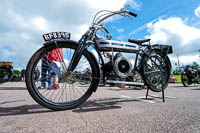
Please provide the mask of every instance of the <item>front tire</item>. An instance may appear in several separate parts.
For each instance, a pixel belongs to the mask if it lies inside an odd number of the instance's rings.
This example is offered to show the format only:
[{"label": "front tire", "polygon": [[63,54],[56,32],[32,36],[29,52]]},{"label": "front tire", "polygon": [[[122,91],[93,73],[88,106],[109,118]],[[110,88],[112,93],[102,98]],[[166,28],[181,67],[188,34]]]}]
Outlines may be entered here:
[{"label": "front tire", "polygon": [[183,86],[188,87],[192,85],[192,84],[188,79],[186,74],[182,73],[181,76],[181,81],[183,85]]},{"label": "front tire", "polygon": [[[69,42],[69,43],[62,42],[62,43],[48,45],[41,48],[33,55],[28,64],[27,67],[26,82],[27,88],[30,94],[35,101],[41,105],[45,107],[55,111],[72,109],[77,107],[84,103],[96,89],[98,86],[98,66],[97,66],[95,61],[91,54],[91,53],[86,50],[84,51],[82,56],[77,66],[74,70],[74,71],[69,74],[67,71],[68,66],[73,54],[77,47],[77,45]],[[46,80],[45,84],[46,88],[40,88],[41,83],[42,84],[41,80],[37,81],[33,78],[35,77],[35,73],[34,73],[37,67],[41,73],[41,70],[43,57],[52,50],[56,49],[58,48],[62,48],[63,55],[64,61],[60,62],[60,69],[61,75],[60,75],[63,80],[59,84],[60,88],[56,89],[47,89],[47,86],[48,83],[46,78],[48,78],[51,76],[50,72],[44,76]],[[84,71],[82,70],[86,68],[90,68],[92,73],[91,80],[90,84],[84,85],[80,85],[78,81],[74,82],[70,82],[70,78],[75,78],[73,73],[80,71]],[[58,55],[61,53],[57,53]],[[45,66],[48,67],[50,66]]]}]

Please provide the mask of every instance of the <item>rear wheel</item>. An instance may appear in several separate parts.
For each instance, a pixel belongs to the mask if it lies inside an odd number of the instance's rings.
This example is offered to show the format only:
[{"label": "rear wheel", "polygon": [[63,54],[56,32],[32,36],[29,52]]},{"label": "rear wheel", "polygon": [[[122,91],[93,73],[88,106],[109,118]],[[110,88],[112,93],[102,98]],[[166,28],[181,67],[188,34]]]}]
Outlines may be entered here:
[{"label": "rear wheel", "polygon": [[188,87],[192,85],[192,82],[188,79],[187,75],[183,73],[182,75],[181,73],[181,78],[182,84],[186,87]]},{"label": "rear wheel", "polygon": [[[36,52],[32,57],[29,62],[27,67],[26,82],[27,87],[30,94],[36,102],[47,108],[54,110],[63,110],[72,109],[77,107],[87,100],[93,92],[98,86],[98,68],[95,64],[95,60],[94,60],[89,52],[85,50],[78,64],[73,72],[68,73],[67,70],[70,61],[74,52],[77,47],[77,45],[70,43],[58,43],[57,45],[53,44],[43,47]],[[58,48],[62,48],[63,57],[63,61],[58,64],[59,67],[54,67],[53,69],[60,73],[59,78],[59,88],[55,89],[56,88],[48,88],[52,83],[52,69],[51,63],[47,62],[48,58],[47,54],[51,51]],[[80,84],[76,77],[78,73],[84,71],[86,68],[91,70],[91,74],[90,81],[92,81],[87,84]],[[40,80],[35,80],[36,70],[40,70]],[[57,55],[59,56],[62,54],[57,49]],[[44,57],[46,58],[44,61]],[[85,75],[80,75],[83,76]]]},{"label": "rear wheel", "polygon": [[160,51],[154,50],[149,54],[149,58],[148,56],[145,56],[143,59],[143,72],[142,76],[144,81],[148,88],[155,92],[159,92],[162,91],[162,87],[164,90],[168,85],[169,80],[170,76],[170,68],[168,60],[164,60],[164,58],[160,56]]},{"label": "rear wheel", "polygon": [[0,83],[4,83],[10,81],[12,77],[12,72],[11,74],[10,70],[6,69],[0,69]]}]

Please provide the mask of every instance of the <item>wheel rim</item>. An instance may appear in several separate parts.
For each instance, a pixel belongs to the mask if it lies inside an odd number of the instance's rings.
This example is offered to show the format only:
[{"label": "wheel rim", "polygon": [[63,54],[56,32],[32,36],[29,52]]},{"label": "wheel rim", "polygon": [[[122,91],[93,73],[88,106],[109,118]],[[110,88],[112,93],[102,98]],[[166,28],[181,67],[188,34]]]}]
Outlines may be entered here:
[{"label": "wheel rim", "polygon": [[[166,89],[166,85],[168,84],[169,77],[169,73],[167,65],[160,56],[161,55],[156,54],[152,54],[151,57],[152,60],[151,61],[148,57],[144,66],[144,75],[146,79],[147,80],[145,80],[149,87],[154,90],[157,91],[161,91],[162,89],[162,84],[164,89],[165,87]],[[159,66],[163,65],[161,66],[164,66],[159,68]],[[163,62],[163,64],[160,63]]]},{"label": "wheel rim", "polygon": [[[80,79],[80,77],[84,77],[84,75],[83,71],[88,67],[91,71],[90,75],[91,73],[92,76],[92,69],[91,65],[87,59],[84,55],[81,57],[80,61],[74,71],[70,73],[66,73],[66,69],[68,68],[69,62],[71,59],[74,52],[74,48],[62,48],[63,55],[64,61],[60,63],[60,69],[56,71],[60,71],[59,82],[59,88],[57,89],[47,89],[47,85],[51,83],[49,82],[48,84],[49,79],[52,79],[52,73],[51,73],[52,69],[50,63],[49,65],[45,64],[47,68],[51,70],[47,70],[51,72],[49,72],[44,75],[44,69],[42,73],[42,64],[44,67],[44,62],[43,64],[41,63],[45,61],[42,57],[46,54],[44,52],[36,61],[32,70],[32,82],[34,90],[41,99],[46,102],[55,106],[66,106],[75,104],[78,101],[89,91],[92,91],[89,89],[91,85],[90,83],[84,85],[79,83]],[[36,80],[36,75],[35,71],[38,67],[41,73],[39,79],[41,80]],[[39,87],[44,81],[44,77],[46,77],[46,82],[45,80],[46,88],[42,89],[39,89]],[[80,80],[88,80],[88,77]],[[90,76],[88,81],[91,81],[91,76]],[[59,51],[57,54],[60,55]],[[47,50],[46,53],[48,52]]]}]

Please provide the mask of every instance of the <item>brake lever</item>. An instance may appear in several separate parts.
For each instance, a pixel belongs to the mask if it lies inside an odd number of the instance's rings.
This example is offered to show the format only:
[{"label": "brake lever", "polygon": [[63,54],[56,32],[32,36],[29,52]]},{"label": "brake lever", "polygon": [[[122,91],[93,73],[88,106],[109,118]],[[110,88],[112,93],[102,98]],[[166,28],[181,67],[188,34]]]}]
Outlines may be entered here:
[{"label": "brake lever", "polygon": [[133,21],[132,17],[128,15],[126,16],[132,21]]},{"label": "brake lever", "polygon": [[105,28],[102,24],[102,27],[107,34],[110,32],[106,29],[106,26]]}]

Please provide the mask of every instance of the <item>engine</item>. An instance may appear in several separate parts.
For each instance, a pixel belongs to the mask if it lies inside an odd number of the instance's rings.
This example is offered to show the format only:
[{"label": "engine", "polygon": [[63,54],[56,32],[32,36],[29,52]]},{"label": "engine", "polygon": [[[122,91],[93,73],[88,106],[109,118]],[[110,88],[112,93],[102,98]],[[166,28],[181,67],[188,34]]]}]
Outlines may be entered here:
[{"label": "engine", "polygon": [[114,62],[110,61],[107,63],[105,65],[103,69],[105,71],[108,73],[113,73],[117,76],[121,78],[127,78],[130,74],[132,69],[132,65],[128,59],[124,57],[121,53],[117,53],[114,57],[113,61]]}]

